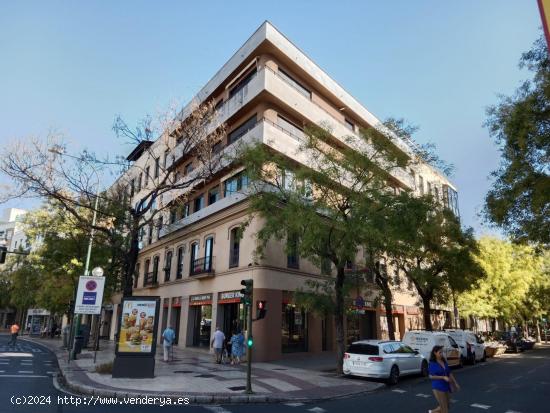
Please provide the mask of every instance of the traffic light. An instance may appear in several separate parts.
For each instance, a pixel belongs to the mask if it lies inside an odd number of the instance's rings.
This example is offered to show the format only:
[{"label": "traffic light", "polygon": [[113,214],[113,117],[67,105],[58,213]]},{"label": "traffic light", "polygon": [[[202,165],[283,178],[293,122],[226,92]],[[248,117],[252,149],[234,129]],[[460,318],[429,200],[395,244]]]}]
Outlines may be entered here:
[{"label": "traffic light", "polygon": [[0,246],[0,264],[1,264],[5,263],[7,252],[7,247],[3,246]]},{"label": "traffic light", "polygon": [[247,345],[249,348],[253,346],[253,337],[249,337],[247,340]]},{"label": "traffic light", "polygon": [[253,280],[251,279],[241,280],[241,285],[245,286],[246,287],[240,290],[241,296],[241,302],[248,306],[251,306],[252,302],[253,286]]},{"label": "traffic light", "polygon": [[264,318],[266,314],[266,301],[257,301],[256,312],[256,320],[259,320]]}]

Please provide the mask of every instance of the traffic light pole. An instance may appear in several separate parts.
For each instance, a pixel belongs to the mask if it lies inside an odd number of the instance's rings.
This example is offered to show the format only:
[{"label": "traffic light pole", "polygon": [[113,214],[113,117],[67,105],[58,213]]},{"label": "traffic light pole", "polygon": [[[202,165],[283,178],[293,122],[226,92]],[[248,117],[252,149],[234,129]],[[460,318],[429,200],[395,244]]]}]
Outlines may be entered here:
[{"label": "traffic light pole", "polygon": [[[251,379],[252,355],[252,345],[247,345],[247,368],[246,393],[248,394],[252,394]],[[250,304],[246,306],[247,314],[247,343],[252,339],[252,305]]]}]

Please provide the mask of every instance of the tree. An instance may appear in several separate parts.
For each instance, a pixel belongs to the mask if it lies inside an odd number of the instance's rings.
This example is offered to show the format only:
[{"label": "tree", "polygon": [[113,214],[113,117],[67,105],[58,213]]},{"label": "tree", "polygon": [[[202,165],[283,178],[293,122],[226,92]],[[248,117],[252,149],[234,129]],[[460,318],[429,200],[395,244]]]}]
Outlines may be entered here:
[{"label": "tree", "polygon": [[432,330],[431,310],[433,301],[447,303],[453,292],[457,293],[469,289],[476,280],[483,276],[483,271],[474,258],[478,248],[471,228],[463,230],[457,217],[448,209],[442,206],[429,195],[417,198],[403,192],[395,206],[391,238],[399,240],[388,253],[393,263],[402,270],[415,287],[422,301],[425,329]]},{"label": "tree", "polygon": [[[46,140],[31,139],[26,141],[20,140],[6,147],[0,158],[0,169],[14,184],[3,194],[1,201],[23,197],[37,197],[47,200],[71,215],[78,227],[88,234],[92,231],[102,235],[104,242],[108,242],[115,257],[121,258],[120,288],[125,296],[131,295],[140,245],[140,235],[145,228],[155,228],[159,231],[163,224],[162,215],[179,202],[185,202],[190,189],[208,179],[214,172],[224,167],[223,157],[212,148],[225,134],[225,125],[220,122],[213,101],[198,105],[190,104],[186,113],[170,109],[155,121],[148,116],[135,128],[129,127],[120,116],[116,117],[113,128],[117,136],[130,142],[142,153],[138,161],[131,165],[121,159],[102,158],[86,151],[77,156],[59,157],[60,153],[66,153],[66,146],[59,135],[49,135]],[[123,174],[107,189],[99,193],[98,221],[93,226],[92,219],[97,188],[97,169],[105,176],[110,172],[115,175]],[[181,157],[186,156],[197,159],[193,174],[181,176],[168,161],[168,156]],[[132,180],[140,176],[139,190],[135,195],[137,202],[132,202]],[[155,136],[160,137],[153,143]]]},{"label": "tree", "polygon": [[519,64],[521,68],[525,67],[535,74],[533,79],[525,82],[519,87],[514,96],[502,97],[498,104],[488,108],[486,126],[500,147],[502,159],[499,168],[492,174],[495,179],[493,186],[486,196],[485,214],[488,219],[502,228],[517,241],[528,241],[545,245],[550,244],[550,179],[549,175],[550,155],[550,64],[546,43],[541,35],[531,50],[523,54]]},{"label": "tree", "polygon": [[[344,322],[346,311],[346,292],[350,284],[346,272],[346,266],[356,261],[359,250],[369,243],[378,252],[383,242],[377,239],[382,233],[377,227],[382,220],[380,216],[394,193],[388,189],[392,173],[401,173],[410,161],[409,156],[396,147],[392,136],[384,129],[371,128],[362,130],[358,137],[347,137],[345,144],[335,143],[329,130],[321,127],[309,127],[306,132],[298,153],[303,163],[299,163],[261,144],[242,149],[239,161],[243,163],[251,180],[253,189],[250,198],[251,220],[260,215],[261,227],[256,234],[258,241],[258,252],[261,257],[267,244],[273,239],[285,242],[285,250],[288,255],[306,258],[318,267],[326,268],[329,263],[331,268],[323,281],[310,286],[314,295],[320,295],[325,308],[330,308],[335,317],[337,370],[341,374],[344,349]],[[390,332],[393,321],[390,310]]]}]

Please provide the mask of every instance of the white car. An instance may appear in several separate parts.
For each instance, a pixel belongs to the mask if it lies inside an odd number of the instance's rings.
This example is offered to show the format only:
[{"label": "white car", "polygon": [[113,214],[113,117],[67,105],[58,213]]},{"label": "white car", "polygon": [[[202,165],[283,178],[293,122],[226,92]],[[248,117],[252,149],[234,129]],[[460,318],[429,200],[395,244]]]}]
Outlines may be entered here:
[{"label": "white car", "polygon": [[482,340],[471,331],[459,329],[446,329],[445,331],[454,339],[459,346],[461,351],[461,357],[463,358],[463,362],[474,364],[478,361],[484,362],[486,358],[485,353],[485,346]]},{"label": "white car", "polygon": [[463,366],[463,360],[460,356],[460,350],[459,346],[455,341],[448,333],[440,331],[416,330],[412,330],[406,332],[403,338],[402,342],[421,354],[423,355],[426,360],[429,360],[433,347],[437,345],[442,347],[443,354],[450,366]]},{"label": "white car", "polygon": [[423,356],[409,347],[398,341],[366,340],[351,343],[344,356],[343,365],[343,372],[347,375],[386,379],[391,384],[396,384],[401,376],[409,374],[421,374],[426,377],[428,373],[428,364]]}]

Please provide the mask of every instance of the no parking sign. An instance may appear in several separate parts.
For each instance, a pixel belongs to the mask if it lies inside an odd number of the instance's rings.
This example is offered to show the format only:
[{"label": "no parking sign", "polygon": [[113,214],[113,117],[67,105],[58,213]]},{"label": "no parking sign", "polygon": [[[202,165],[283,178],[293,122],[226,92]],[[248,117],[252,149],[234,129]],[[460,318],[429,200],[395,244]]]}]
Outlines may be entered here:
[{"label": "no parking sign", "polygon": [[100,314],[102,305],[105,277],[85,276],[79,276],[79,283],[76,300],[75,309],[75,314]]}]

